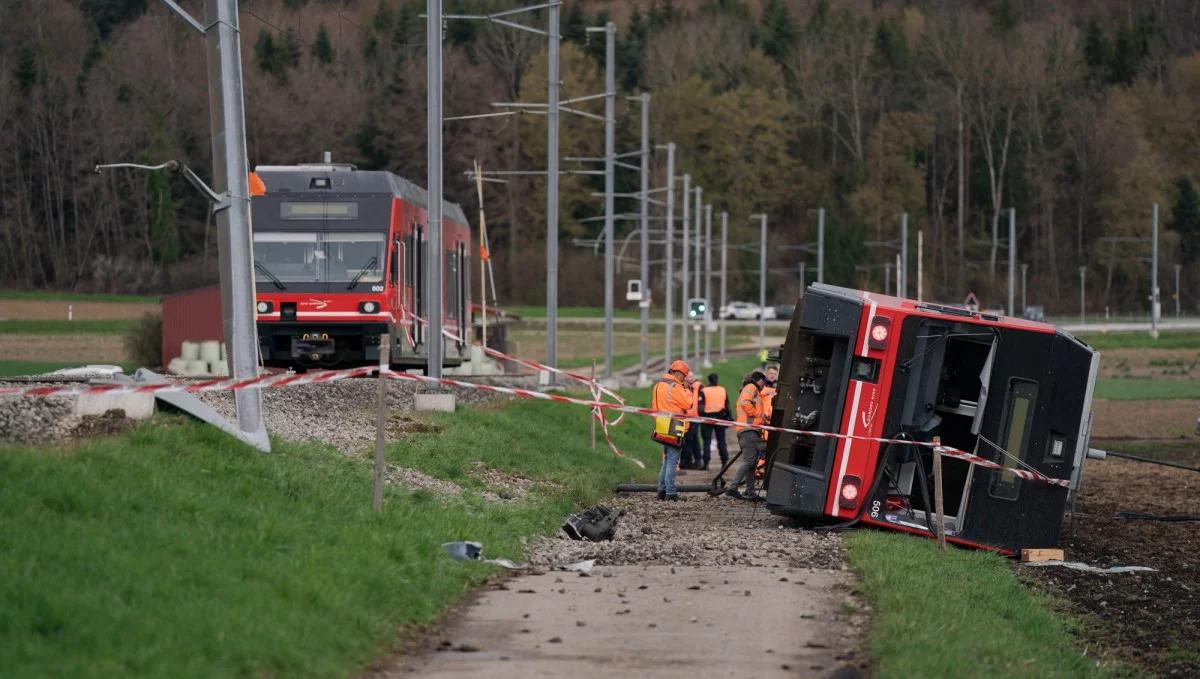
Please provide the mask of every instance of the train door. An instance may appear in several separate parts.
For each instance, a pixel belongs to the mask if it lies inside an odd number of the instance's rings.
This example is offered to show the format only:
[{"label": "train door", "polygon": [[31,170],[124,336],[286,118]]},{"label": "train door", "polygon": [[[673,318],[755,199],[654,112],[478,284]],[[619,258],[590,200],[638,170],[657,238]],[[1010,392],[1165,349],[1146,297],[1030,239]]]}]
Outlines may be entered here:
[{"label": "train door", "polygon": [[[470,294],[470,261],[467,251],[467,243],[461,241],[458,246],[459,266],[459,298],[458,302],[459,310],[459,336],[469,343],[472,330],[471,324]],[[459,344],[460,354],[464,344]]]},{"label": "train door", "polygon": [[[426,254],[425,226],[416,222],[414,226],[409,249],[410,253],[412,277],[411,292],[412,298],[410,307],[418,318],[425,318],[427,311],[424,304],[423,295]],[[417,320],[412,327],[413,336],[419,348],[423,345],[426,332],[425,326]]]},{"label": "train door", "polygon": [[[385,303],[393,318],[393,325],[398,324],[404,320],[401,310],[405,302],[405,279],[404,272],[406,261],[404,254],[404,243],[399,225],[404,223],[404,216],[401,202],[393,200],[394,209],[397,213],[393,221],[388,246],[388,274]],[[398,336],[394,335],[393,340]]]}]

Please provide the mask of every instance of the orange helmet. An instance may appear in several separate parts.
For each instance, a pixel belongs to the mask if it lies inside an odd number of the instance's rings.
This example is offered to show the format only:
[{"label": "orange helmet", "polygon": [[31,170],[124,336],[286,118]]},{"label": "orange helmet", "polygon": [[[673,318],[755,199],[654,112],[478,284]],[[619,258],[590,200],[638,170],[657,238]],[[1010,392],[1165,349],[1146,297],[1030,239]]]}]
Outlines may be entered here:
[{"label": "orange helmet", "polygon": [[690,373],[690,369],[687,363],[682,360],[675,360],[670,364],[669,369],[670,372],[680,372],[686,375]]}]

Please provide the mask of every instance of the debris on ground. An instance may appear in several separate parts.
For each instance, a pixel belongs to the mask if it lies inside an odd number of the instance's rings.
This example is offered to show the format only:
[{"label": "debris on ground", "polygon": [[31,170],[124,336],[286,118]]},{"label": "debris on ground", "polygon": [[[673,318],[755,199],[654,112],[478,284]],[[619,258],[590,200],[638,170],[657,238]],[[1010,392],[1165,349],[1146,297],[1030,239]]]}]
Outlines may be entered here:
[{"label": "debris on ground", "polygon": [[474,541],[459,541],[441,544],[443,548],[451,558],[457,561],[476,561],[500,566],[512,570],[528,568],[528,564],[519,565],[505,558],[483,559],[482,544]]},{"label": "debris on ground", "polygon": [[598,505],[582,512],[569,515],[562,525],[563,532],[573,540],[588,540],[594,542],[611,541],[616,530],[617,520],[624,511],[611,509],[602,505]]},{"label": "debris on ground", "polygon": [[1080,562],[1070,562],[1059,560],[1047,560],[1041,561],[1021,563],[1023,566],[1036,567],[1044,567],[1051,566],[1068,568],[1074,570],[1095,573],[1112,574],[1142,572],[1155,572],[1156,569],[1143,566],[1116,566],[1104,568],[1093,566]]},{"label": "debris on ground", "polygon": [[81,417],[79,422],[71,431],[71,437],[81,439],[120,434],[132,430],[135,421],[127,418],[124,409],[111,409],[100,415],[85,415]]}]

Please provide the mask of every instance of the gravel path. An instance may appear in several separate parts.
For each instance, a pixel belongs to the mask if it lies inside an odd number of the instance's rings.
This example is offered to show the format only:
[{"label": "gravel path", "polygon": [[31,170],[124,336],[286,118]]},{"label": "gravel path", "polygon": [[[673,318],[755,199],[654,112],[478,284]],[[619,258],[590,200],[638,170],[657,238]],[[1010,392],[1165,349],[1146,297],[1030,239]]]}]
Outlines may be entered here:
[{"label": "gravel path", "polygon": [[[625,510],[612,543],[581,543],[560,536],[532,541],[529,556],[537,568],[486,586],[426,639],[426,647],[390,660],[368,674],[373,677],[688,677],[858,676],[864,665],[858,652],[866,608],[852,596],[853,576],[840,564],[840,537],[781,525],[780,519],[751,504],[693,493],[676,503],[659,502],[651,493],[618,497],[610,504]],[[593,558],[597,564],[589,575],[553,570],[553,566]]]}]

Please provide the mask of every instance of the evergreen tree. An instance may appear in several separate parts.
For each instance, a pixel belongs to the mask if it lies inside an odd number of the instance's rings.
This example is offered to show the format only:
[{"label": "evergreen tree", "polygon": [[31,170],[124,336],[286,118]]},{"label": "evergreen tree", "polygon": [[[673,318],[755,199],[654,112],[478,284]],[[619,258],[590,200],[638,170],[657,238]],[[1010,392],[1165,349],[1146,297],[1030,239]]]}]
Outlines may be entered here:
[{"label": "evergreen tree", "polygon": [[395,19],[394,14],[386,0],[379,0],[372,24],[374,31],[381,33],[385,33],[390,30]]},{"label": "evergreen tree", "polygon": [[259,31],[258,37],[254,46],[254,51],[257,64],[262,71],[268,73],[277,75],[278,49],[273,36],[267,29],[264,28]]},{"label": "evergreen tree", "polygon": [[38,73],[36,56],[32,48],[26,45],[20,48],[18,52],[16,65],[14,71],[14,76],[18,86],[19,91],[23,94],[28,94],[38,79]]},{"label": "evergreen tree", "polygon": [[764,53],[781,62],[787,55],[796,40],[798,32],[796,24],[789,10],[783,0],[769,0],[764,9],[761,33],[761,45]]},{"label": "evergreen tree", "polygon": [[281,73],[281,77],[286,77],[286,73],[288,69],[293,68],[299,65],[302,52],[299,39],[294,29],[288,28],[285,32],[283,43],[280,48]]},{"label": "evergreen tree", "polygon": [[1184,263],[1191,263],[1200,258],[1200,209],[1200,194],[1187,176],[1178,178],[1176,185],[1177,196],[1172,212],[1172,221],[1166,226],[1178,234],[1180,238]]},{"label": "evergreen tree", "polygon": [[562,28],[563,41],[572,42],[581,45],[586,41],[587,37],[586,29],[588,25],[587,17],[582,8],[582,3],[578,2],[573,2],[569,4]]},{"label": "evergreen tree", "polygon": [[627,90],[633,91],[638,89],[643,83],[645,78],[644,67],[644,48],[647,30],[643,17],[639,8],[635,7],[630,17],[625,36],[622,40],[619,33],[616,47],[617,77],[622,87]]},{"label": "evergreen tree", "polygon": [[334,55],[331,40],[328,31],[323,23],[320,23],[317,33],[311,48],[312,55],[320,62],[327,65],[332,63]]}]

